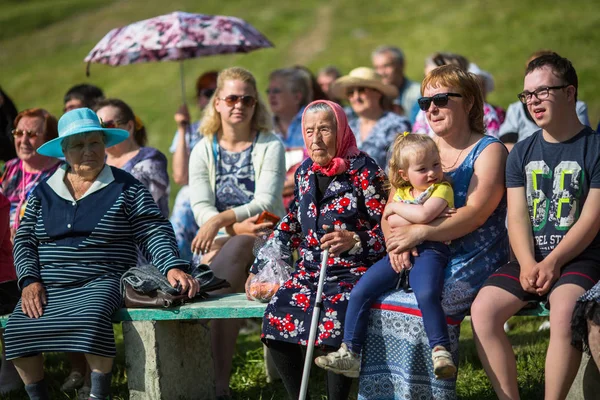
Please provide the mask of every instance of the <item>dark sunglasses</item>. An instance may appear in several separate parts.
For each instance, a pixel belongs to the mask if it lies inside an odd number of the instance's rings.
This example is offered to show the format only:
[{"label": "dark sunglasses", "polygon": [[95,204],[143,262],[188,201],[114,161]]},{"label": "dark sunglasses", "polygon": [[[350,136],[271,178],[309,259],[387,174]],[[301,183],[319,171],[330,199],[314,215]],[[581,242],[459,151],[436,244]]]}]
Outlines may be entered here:
[{"label": "dark sunglasses", "polygon": [[219,99],[223,100],[228,107],[234,107],[240,101],[242,105],[247,107],[251,107],[255,105],[257,101],[253,96],[246,95],[242,96],[234,95],[230,95]]},{"label": "dark sunglasses", "polygon": [[422,97],[418,99],[418,104],[421,110],[426,111],[430,108],[431,103],[433,100],[434,105],[438,107],[443,107],[447,105],[450,97],[464,97],[460,94],[456,93],[440,93],[430,97]]},{"label": "dark sunglasses", "polygon": [[198,96],[197,97],[203,96],[207,98],[211,98],[215,92],[217,90],[208,88],[207,89],[203,89],[197,92]]},{"label": "dark sunglasses", "polygon": [[351,87],[346,90],[346,95],[348,98],[354,95],[354,94],[356,91],[359,95],[365,93],[366,88],[364,87]]},{"label": "dark sunglasses", "polygon": [[34,138],[40,135],[38,132],[33,131],[29,130],[25,130],[13,129],[11,132],[14,137],[21,137],[24,135],[29,137],[30,138]]}]

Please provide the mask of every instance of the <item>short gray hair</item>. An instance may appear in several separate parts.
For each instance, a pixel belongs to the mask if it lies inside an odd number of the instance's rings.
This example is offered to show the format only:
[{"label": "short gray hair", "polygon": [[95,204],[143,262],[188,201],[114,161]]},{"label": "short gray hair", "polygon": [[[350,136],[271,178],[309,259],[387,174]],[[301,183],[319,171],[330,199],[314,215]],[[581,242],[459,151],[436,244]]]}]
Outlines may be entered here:
[{"label": "short gray hair", "polygon": [[392,58],[395,63],[403,65],[405,60],[403,51],[399,48],[395,46],[387,45],[383,45],[376,48],[372,53],[372,57],[382,54],[387,53],[392,55]]},{"label": "short gray hair", "polygon": [[323,75],[332,76],[336,78],[336,79],[342,76],[340,70],[336,67],[332,65],[321,68],[318,72],[318,76]]},{"label": "short gray hair", "polygon": [[75,136],[84,135],[94,133],[101,133],[103,142],[105,145],[107,142],[106,134],[104,132],[100,131],[89,131],[91,132],[87,132],[75,135],[67,136],[61,141],[61,148],[64,155],[65,151],[68,147],[70,140],[71,139]]},{"label": "short gray hair", "polygon": [[328,114],[332,121],[334,126],[334,131],[337,132],[337,121],[336,116],[332,108],[327,104],[323,102],[316,102],[306,107],[304,114],[311,113],[324,112]]},{"label": "short gray hair", "polygon": [[313,98],[312,80],[309,74],[302,70],[295,68],[286,68],[284,69],[279,69],[272,72],[269,77],[269,80],[279,78],[285,81],[287,87],[294,93],[301,93],[302,97],[300,106],[304,106],[311,102]]}]

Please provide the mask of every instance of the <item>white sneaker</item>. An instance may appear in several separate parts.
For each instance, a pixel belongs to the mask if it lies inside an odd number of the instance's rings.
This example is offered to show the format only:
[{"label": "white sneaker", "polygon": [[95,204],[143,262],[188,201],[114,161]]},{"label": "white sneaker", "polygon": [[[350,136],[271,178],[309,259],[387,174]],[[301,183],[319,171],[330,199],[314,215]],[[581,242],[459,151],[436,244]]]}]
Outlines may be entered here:
[{"label": "white sneaker", "polygon": [[342,343],[341,347],[336,351],[323,356],[320,356],[315,359],[315,364],[320,367],[338,374],[342,374],[351,378],[358,378],[360,370],[360,357],[356,354],[349,351],[345,343]]},{"label": "white sneaker", "polygon": [[91,388],[88,386],[83,385],[77,392],[77,400],[87,400],[90,398]]},{"label": "white sneaker", "polygon": [[447,379],[455,377],[457,369],[453,361],[451,353],[447,351],[444,346],[436,346],[432,351],[432,358],[434,369],[434,373],[437,379]]}]

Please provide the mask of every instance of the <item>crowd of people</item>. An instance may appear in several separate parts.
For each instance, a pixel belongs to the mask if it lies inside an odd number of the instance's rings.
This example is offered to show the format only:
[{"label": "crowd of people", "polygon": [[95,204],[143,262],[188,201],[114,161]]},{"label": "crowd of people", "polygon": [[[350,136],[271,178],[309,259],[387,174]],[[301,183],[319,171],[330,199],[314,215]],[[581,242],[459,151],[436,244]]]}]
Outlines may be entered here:
[{"label": "crowd of people", "polygon": [[[0,395],[24,387],[31,399],[49,399],[42,353],[67,352],[71,370],[61,389],[89,399],[109,399],[115,347],[111,316],[123,304],[119,277],[131,267],[152,263],[176,289],[192,298],[202,289],[191,275],[191,263],[205,263],[231,286],[213,293],[245,293],[251,299],[250,283],[271,260],[266,252],[255,251],[257,237],[279,254],[292,275],[268,301],[260,335],[291,399],[298,398],[315,303],[322,302],[315,344],[321,352],[314,363],[327,371],[328,399],[348,399],[354,378],[358,378],[361,399],[419,398],[456,399],[459,324],[470,311],[477,353],[499,399],[519,399],[516,362],[503,324],[531,301],[549,303],[551,331],[546,363],[545,397],[564,400],[575,377],[583,351],[589,351],[600,366],[600,161],[600,138],[590,126],[586,104],[578,98],[578,76],[570,61],[551,51],[537,51],[527,61],[522,92],[506,111],[486,100],[495,86],[492,76],[461,54],[438,52],[425,59],[425,77],[421,84],[406,77],[404,52],[393,46],[380,46],[372,52],[372,66],[359,66],[345,75],[331,65],[314,74],[301,65],[271,71],[264,102],[251,71],[238,67],[206,72],[196,80],[196,99],[202,118],[193,122],[185,104],[175,112],[171,177],[181,188],[169,212],[170,179],[165,155],[149,145],[144,118],[122,99],[106,98],[100,89],[87,83],[70,88],[63,99],[64,114],[58,119],[40,107],[20,111],[0,89],[0,135],[4,164],[0,187],[0,310],[11,315],[2,336]],[[217,399],[230,399],[229,382],[240,320],[213,320],[210,325]],[[322,299],[316,298],[321,256],[329,254]],[[265,213],[281,220],[261,219]]]}]

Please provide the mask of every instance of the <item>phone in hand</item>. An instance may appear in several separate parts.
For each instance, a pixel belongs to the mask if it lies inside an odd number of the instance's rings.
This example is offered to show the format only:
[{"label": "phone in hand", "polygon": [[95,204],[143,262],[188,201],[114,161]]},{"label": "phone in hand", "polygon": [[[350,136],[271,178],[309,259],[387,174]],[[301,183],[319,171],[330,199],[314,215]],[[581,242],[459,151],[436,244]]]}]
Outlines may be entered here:
[{"label": "phone in hand", "polygon": [[259,224],[269,222],[273,224],[274,227],[279,221],[281,219],[276,215],[265,210],[259,216],[255,224]]}]

